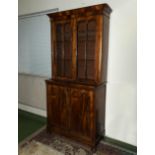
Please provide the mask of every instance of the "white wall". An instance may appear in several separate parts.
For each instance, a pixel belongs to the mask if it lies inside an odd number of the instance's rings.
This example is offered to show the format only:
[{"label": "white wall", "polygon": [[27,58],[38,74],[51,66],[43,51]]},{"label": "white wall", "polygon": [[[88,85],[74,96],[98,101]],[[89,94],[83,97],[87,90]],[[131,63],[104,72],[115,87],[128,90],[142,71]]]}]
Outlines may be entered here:
[{"label": "white wall", "polygon": [[[136,1],[134,0],[98,0],[59,0],[55,1],[49,0],[44,1],[42,0],[37,0],[37,4],[35,0],[19,0],[19,15],[52,9],[55,8],[59,8],[59,10],[64,10],[97,4],[106,2],[110,5],[113,10],[111,15],[109,52],[108,69],[107,97],[106,104],[107,104],[106,111],[106,136],[132,144],[136,146],[136,104],[137,106],[136,99],[136,41]],[[45,103],[45,96],[43,86],[39,87],[36,83],[35,87],[42,90],[39,95],[40,100],[38,104],[28,100],[23,99],[27,96],[23,96],[20,100],[24,100],[30,104],[31,106],[32,102],[34,106],[39,107],[44,109]],[[26,85],[23,85],[24,81],[20,81],[19,85],[22,85],[19,91],[21,90],[24,91]],[[26,82],[29,79],[24,78]],[[33,98],[33,96],[28,96]]]},{"label": "white wall", "polygon": [[136,145],[136,108],[137,110],[136,96],[136,47],[136,2],[132,0],[133,1],[127,1],[116,8],[113,8],[114,11],[111,17],[110,38],[109,54],[108,73],[107,98],[106,119],[106,135],[114,138],[123,141]]},{"label": "white wall", "polygon": [[102,0],[55,0],[36,0],[19,0],[19,4],[18,14],[21,15],[37,12],[48,10],[54,9],[55,8],[59,8],[60,11],[65,10],[77,8],[98,4],[107,3],[114,9],[119,7],[120,6],[124,3],[128,3],[128,2],[133,4],[134,2],[135,4],[135,0]]}]

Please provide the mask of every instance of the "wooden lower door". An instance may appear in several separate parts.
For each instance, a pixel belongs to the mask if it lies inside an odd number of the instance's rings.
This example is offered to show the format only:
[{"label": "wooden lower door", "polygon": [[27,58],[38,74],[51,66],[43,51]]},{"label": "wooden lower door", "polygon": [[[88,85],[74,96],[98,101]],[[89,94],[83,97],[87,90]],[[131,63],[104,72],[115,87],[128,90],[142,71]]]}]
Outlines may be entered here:
[{"label": "wooden lower door", "polygon": [[62,86],[52,85],[48,85],[48,98],[47,96],[48,102],[47,108],[48,110],[48,124],[56,129],[61,130],[65,130],[67,131],[69,127],[69,103],[68,88]]},{"label": "wooden lower door", "polygon": [[94,102],[93,91],[91,91],[75,88],[71,88],[71,97],[70,102],[71,106],[70,115],[70,133],[74,136],[78,138],[80,139],[78,140],[82,140],[87,142],[94,141],[95,137],[95,125],[94,114],[95,116],[94,109]]}]

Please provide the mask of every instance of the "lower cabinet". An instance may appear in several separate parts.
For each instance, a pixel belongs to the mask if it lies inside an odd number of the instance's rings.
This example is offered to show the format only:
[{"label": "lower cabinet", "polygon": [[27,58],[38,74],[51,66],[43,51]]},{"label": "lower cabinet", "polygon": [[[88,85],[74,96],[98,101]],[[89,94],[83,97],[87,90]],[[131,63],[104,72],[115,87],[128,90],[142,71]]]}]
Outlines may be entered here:
[{"label": "lower cabinet", "polygon": [[84,86],[76,84],[70,85],[65,85],[58,83],[53,83],[47,82],[47,107],[48,121],[47,128],[49,132],[52,132],[64,135],[80,142],[86,144],[90,146],[94,146],[96,142],[96,127],[96,115],[95,94],[95,89],[92,87],[88,86]]}]

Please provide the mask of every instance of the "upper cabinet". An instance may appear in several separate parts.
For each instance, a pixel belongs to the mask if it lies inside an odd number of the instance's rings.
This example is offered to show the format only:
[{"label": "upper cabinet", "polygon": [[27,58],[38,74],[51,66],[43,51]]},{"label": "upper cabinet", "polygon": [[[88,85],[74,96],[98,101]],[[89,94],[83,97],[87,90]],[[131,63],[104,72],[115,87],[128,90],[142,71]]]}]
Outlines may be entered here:
[{"label": "upper cabinet", "polygon": [[110,7],[106,4],[101,5],[97,5],[92,7],[89,7],[61,12],[50,14],[49,15],[51,23],[51,44],[52,50],[51,48],[52,54],[52,80],[61,80],[72,81],[82,83],[94,84],[95,85],[100,84],[106,81],[106,72],[108,47],[109,25],[109,16],[111,12]]}]

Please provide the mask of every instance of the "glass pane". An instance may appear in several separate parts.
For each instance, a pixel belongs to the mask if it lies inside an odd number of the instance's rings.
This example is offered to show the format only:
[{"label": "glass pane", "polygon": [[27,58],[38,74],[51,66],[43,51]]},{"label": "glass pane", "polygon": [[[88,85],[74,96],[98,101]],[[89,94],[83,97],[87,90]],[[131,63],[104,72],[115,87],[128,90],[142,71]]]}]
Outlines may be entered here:
[{"label": "glass pane", "polygon": [[64,40],[67,41],[71,41],[72,39],[72,31],[71,24],[70,23],[66,23],[64,26]]},{"label": "glass pane", "polygon": [[95,59],[95,42],[93,41],[87,41],[87,50],[86,55],[87,59]]},{"label": "glass pane", "polygon": [[87,79],[94,80],[95,76],[95,61],[93,60],[87,60]]},{"label": "glass pane", "polygon": [[64,67],[65,77],[71,77],[72,69],[72,61],[70,60],[64,60]]},{"label": "glass pane", "polygon": [[96,39],[96,21],[94,20],[90,20],[89,22],[88,20],[88,25],[87,26],[88,30],[87,34],[88,32],[87,37],[87,51],[86,56],[87,54],[87,59],[94,59],[95,57],[95,53]]},{"label": "glass pane", "polygon": [[64,26],[64,76],[67,77],[71,77],[72,73],[72,30],[71,25],[70,23],[66,23]]},{"label": "glass pane", "polygon": [[62,61],[63,60],[59,59],[57,61],[57,76],[63,76],[63,67],[62,69],[63,65],[62,67]]},{"label": "glass pane", "polygon": [[60,42],[61,41],[58,42],[57,40],[56,45],[56,49],[57,55],[57,59],[62,59],[63,51],[63,42],[62,41]]},{"label": "glass pane", "polygon": [[86,73],[87,79],[94,80],[95,78],[95,54],[96,38],[96,20],[93,19],[93,20],[88,21],[87,26],[87,44],[86,59]]},{"label": "glass pane", "polygon": [[82,21],[78,22],[78,26],[77,24],[78,28],[77,26],[78,32],[78,40],[86,40],[87,24],[86,21]]},{"label": "glass pane", "polygon": [[86,48],[87,32],[87,25],[86,21],[80,21],[77,26],[77,33],[78,31],[77,38],[77,61],[78,61],[77,63],[78,67],[77,65],[78,69],[77,71],[78,73],[78,78],[81,79],[85,79],[86,77],[85,78],[86,72]]},{"label": "glass pane", "polygon": [[71,42],[66,42],[65,40],[64,45],[64,59],[72,59],[72,49]]},{"label": "glass pane", "polygon": [[62,24],[57,24],[56,27],[56,41],[62,41],[62,37],[63,33],[62,35],[63,28],[62,30]]},{"label": "glass pane", "polygon": [[57,69],[57,76],[63,76],[63,65],[62,62],[63,64],[62,58],[63,60],[63,25],[61,24],[57,24],[56,27],[56,55]]},{"label": "glass pane", "polygon": [[86,55],[85,50],[86,52],[86,41],[78,41],[78,51],[77,49],[78,53],[77,52],[78,59],[85,59]]},{"label": "glass pane", "polygon": [[85,65],[86,61],[84,60],[80,60],[79,58],[78,63],[78,78],[81,79],[85,79],[86,77],[86,73],[85,75],[86,71],[85,73],[86,69],[86,63]]}]

